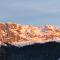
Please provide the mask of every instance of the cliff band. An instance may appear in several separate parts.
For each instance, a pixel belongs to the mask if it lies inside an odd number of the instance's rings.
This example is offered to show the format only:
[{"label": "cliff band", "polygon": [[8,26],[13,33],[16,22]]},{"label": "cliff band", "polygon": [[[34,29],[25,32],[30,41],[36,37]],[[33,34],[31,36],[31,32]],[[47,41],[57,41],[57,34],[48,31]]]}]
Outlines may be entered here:
[{"label": "cliff band", "polygon": [[58,42],[60,42],[60,28],[56,27],[52,25],[38,26],[24,25],[20,25],[13,23],[0,23],[0,46],[4,45],[7,46],[7,44],[12,44],[10,45],[18,46],[23,47],[21,46],[29,45],[37,43],[42,43],[51,42],[55,42],[53,41]]}]

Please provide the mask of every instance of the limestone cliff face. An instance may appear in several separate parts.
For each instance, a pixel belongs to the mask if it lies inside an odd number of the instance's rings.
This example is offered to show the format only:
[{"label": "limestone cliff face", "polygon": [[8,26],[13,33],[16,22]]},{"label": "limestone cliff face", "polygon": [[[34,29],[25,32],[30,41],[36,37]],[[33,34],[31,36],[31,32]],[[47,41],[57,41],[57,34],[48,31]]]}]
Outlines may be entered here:
[{"label": "limestone cliff face", "polygon": [[20,25],[13,23],[0,23],[0,46],[3,45],[7,46],[7,44],[15,45],[16,46],[21,46],[19,47],[23,46],[37,43],[43,43],[57,41],[55,42],[60,42],[60,28],[58,28],[52,25],[38,26],[24,25]]}]

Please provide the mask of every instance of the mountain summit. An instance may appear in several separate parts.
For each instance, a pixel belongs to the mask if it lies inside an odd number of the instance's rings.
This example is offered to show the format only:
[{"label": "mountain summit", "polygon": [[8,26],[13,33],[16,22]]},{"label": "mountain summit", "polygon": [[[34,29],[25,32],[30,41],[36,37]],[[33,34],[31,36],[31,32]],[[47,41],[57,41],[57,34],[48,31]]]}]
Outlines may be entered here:
[{"label": "mountain summit", "polygon": [[10,45],[18,46],[23,47],[21,46],[29,45],[37,43],[41,43],[52,42],[60,42],[60,28],[56,27],[52,25],[38,26],[24,25],[20,25],[13,23],[0,23],[0,46],[5,45],[3,46],[7,46],[7,44],[12,44]]}]

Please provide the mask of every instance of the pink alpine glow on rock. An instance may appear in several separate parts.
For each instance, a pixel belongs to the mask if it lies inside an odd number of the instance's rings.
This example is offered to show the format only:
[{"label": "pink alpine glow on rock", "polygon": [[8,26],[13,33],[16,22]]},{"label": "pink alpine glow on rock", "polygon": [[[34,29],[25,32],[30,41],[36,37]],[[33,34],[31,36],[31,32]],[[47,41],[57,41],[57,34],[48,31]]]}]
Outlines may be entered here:
[{"label": "pink alpine glow on rock", "polygon": [[31,45],[37,43],[42,43],[40,44],[48,42],[55,42],[53,41],[57,42],[60,42],[60,28],[58,28],[52,25],[48,25],[37,27],[39,26],[35,27],[37,26],[25,25],[20,25],[13,23],[0,23],[0,47],[2,45],[7,46],[7,44],[9,44],[20,47],[27,45]]}]

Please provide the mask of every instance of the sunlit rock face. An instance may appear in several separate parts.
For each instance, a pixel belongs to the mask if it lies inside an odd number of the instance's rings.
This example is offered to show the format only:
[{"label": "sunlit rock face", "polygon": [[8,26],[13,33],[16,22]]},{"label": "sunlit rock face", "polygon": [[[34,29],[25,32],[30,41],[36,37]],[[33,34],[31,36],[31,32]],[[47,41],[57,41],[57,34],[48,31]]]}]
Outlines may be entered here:
[{"label": "sunlit rock face", "polygon": [[40,44],[48,42],[60,42],[60,28],[56,27],[52,25],[38,26],[24,25],[20,25],[13,23],[0,23],[0,46],[5,45],[3,46],[7,46],[7,44],[9,44],[20,47],[27,45],[31,45],[36,43],[40,43]]}]

